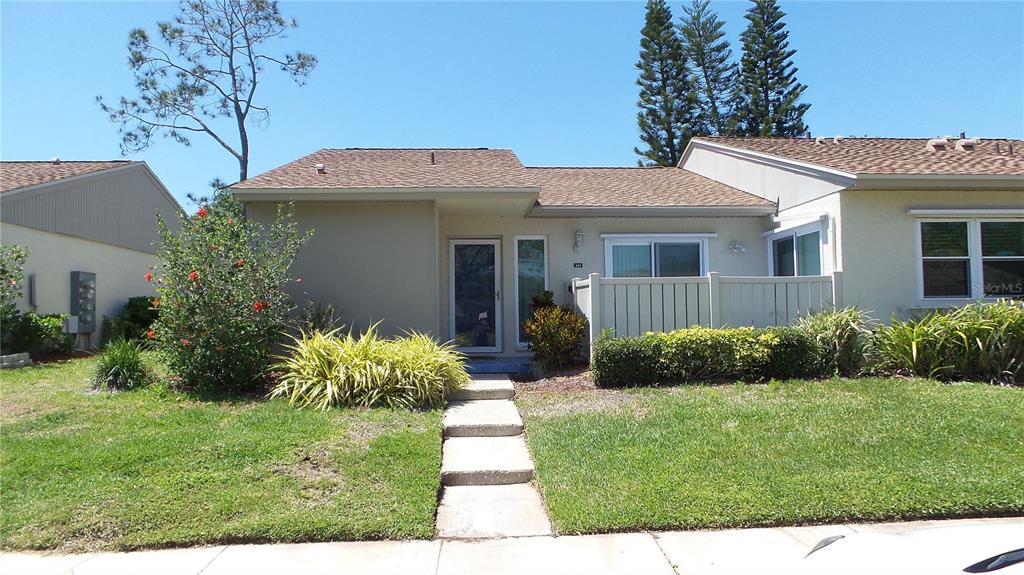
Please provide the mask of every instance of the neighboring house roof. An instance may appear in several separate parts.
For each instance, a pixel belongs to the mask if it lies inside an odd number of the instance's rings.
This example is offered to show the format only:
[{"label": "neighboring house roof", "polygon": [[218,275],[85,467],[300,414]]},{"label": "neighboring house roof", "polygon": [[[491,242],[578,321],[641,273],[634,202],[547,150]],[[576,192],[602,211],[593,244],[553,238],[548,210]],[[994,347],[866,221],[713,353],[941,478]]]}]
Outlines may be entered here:
[{"label": "neighboring house roof", "polygon": [[[344,149],[323,149],[234,185],[233,189],[417,188],[508,188],[529,187],[523,165],[512,150],[479,148],[399,149],[348,148]],[[317,170],[317,164],[323,164],[322,172]]]},{"label": "neighboring house roof", "polygon": [[6,161],[0,162],[0,193],[7,192],[85,174],[123,167],[134,162],[127,160],[93,161],[52,161]]},{"label": "neighboring house roof", "polygon": [[844,137],[837,142],[832,138],[812,139],[808,138],[758,138],[700,137],[693,141],[744,150],[792,161],[802,162],[853,174],[875,175],[982,176],[1024,176],[1024,140],[983,139],[971,149],[956,150],[956,138],[951,139],[945,149],[933,149],[928,146],[929,139],[875,138]]},{"label": "neighboring house roof", "polygon": [[675,207],[774,206],[772,202],[689,171],[671,167],[618,167],[596,168],[562,167],[527,167],[531,179],[541,190],[539,201],[541,206],[606,207]]},{"label": "neighboring house roof", "polygon": [[34,162],[0,162],[0,219],[6,225],[17,225],[52,233],[61,234],[149,253],[153,253],[159,238],[153,215],[158,212],[172,228],[176,227],[181,207],[144,161],[38,161]]},{"label": "neighboring house roof", "polygon": [[341,189],[484,188],[529,189],[540,192],[537,201],[540,208],[743,208],[758,208],[762,213],[775,207],[771,202],[688,171],[672,167],[625,167],[601,168],[525,167],[512,150],[504,149],[468,148],[464,149],[323,149],[230,187],[236,190],[275,190],[288,189],[311,190]]}]

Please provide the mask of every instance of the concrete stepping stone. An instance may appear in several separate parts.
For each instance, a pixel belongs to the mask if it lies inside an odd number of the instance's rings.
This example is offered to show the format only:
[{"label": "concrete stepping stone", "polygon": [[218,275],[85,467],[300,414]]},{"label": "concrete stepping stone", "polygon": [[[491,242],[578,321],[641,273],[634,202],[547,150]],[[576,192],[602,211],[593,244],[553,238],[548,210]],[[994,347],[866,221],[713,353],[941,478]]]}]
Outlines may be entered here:
[{"label": "concrete stepping stone", "polygon": [[534,466],[524,439],[522,435],[509,437],[453,437],[444,441],[441,474],[442,484],[448,486],[483,485],[500,485],[530,482],[534,475]]},{"label": "concrete stepping stone", "polygon": [[509,400],[471,400],[451,403],[445,411],[443,421],[444,433],[446,437],[487,437],[520,435],[523,431],[523,425],[521,417],[513,401]]},{"label": "concrete stepping stone", "polygon": [[483,538],[552,535],[552,529],[539,494],[530,483],[509,485],[446,487],[437,513],[437,524],[438,538]]},{"label": "concrete stepping stone", "polygon": [[472,382],[462,389],[453,392],[450,397],[451,401],[513,399],[514,394],[514,388],[512,383],[508,376],[504,374],[492,377],[475,376]]}]

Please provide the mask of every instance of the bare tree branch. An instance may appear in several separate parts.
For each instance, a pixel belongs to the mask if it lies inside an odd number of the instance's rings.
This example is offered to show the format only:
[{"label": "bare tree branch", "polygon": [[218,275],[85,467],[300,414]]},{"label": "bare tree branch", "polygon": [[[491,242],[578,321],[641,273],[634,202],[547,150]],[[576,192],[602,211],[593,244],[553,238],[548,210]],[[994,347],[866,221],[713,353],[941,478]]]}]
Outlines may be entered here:
[{"label": "bare tree branch", "polygon": [[[123,153],[141,151],[150,146],[154,135],[161,134],[185,145],[191,145],[189,134],[207,134],[238,161],[240,181],[247,178],[249,155],[249,123],[265,126],[270,118],[269,107],[255,102],[264,63],[271,63],[290,76],[300,87],[318,63],[316,57],[302,52],[277,56],[266,52],[266,44],[286,37],[286,31],[298,24],[282,17],[276,2],[269,0],[180,0],[178,13],[172,22],[157,23],[159,45],[143,28],[129,33],[128,60],[135,77],[137,98],[121,97],[116,104],[108,104],[101,95],[96,98],[99,106],[118,127]],[[232,118],[231,128],[217,121]]]}]

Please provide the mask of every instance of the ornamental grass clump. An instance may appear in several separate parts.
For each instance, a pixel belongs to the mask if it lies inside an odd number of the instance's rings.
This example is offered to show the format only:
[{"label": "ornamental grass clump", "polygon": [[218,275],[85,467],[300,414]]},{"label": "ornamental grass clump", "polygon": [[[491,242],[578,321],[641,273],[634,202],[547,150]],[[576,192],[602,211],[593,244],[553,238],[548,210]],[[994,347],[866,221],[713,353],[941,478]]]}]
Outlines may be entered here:
[{"label": "ornamental grass clump", "polygon": [[158,311],[158,319],[145,334],[155,345],[172,373],[180,378],[185,386],[213,391],[237,391],[260,386],[273,359],[273,346],[282,339],[288,326],[288,314],[292,306],[284,287],[300,280],[290,277],[289,268],[309,234],[300,234],[291,211],[279,206],[275,222],[265,226],[245,217],[240,204],[229,197],[220,197],[191,216],[181,217],[180,230],[172,230],[162,218],[157,219],[162,244],[153,270],[145,274],[147,280],[155,282],[158,295],[152,302]]},{"label": "ornamental grass clump", "polygon": [[142,357],[142,345],[137,342],[126,340],[116,340],[107,344],[97,362],[94,379],[94,384],[99,388],[118,391],[132,389],[143,386],[150,381],[150,372]]},{"label": "ornamental grass clump", "polygon": [[856,376],[865,365],[865,351],[872,334],[872,329],[877,324],[865,312],[855,307],[849,307],[840,309],[825,310],[800,317],[797,326],[814,339],[819,349],[817,371],[823,375]]},{"label": "ornamental grass clump", "polygon": [[271,393],[271,397],[287,397],[290,403],[299,407],[311,407],[323,410],[333,407],[374,407],[409,408],[441,405],[449,393],[471,381],[464,364],[465,358],[452,344],[438,342],[426,334],[411,332],[404,337],[382,338],[376,334],[376,324],[356,338],[352,334],[338,335],[337,331],[302,333],[287,347],[287,354],[280,357],[274,369],[281,374]]},{"label": "ornamental grass clump", "polygon": [[995,303],[976,303],[949,311],[943,310],[931,313],[922,318],[908,321],[895,321],[889,326],[881,326],[876,333],[870,349],[876,371],[948,380],[957,379],[1006,383],[1021,383],[1024,379],[1024,301],[1003,300]]}]

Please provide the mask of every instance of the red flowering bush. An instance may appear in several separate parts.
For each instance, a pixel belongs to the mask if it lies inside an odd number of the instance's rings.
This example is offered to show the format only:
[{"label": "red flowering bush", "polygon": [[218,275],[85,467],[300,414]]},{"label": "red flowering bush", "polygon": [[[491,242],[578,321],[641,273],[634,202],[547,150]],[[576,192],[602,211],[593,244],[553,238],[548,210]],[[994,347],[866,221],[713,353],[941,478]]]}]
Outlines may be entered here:
[{"label": "red flowering bush", "polygon": [[161,218],[157,221],[162,241],[156,265],[145,278],[157,284],[159,317],[146,337],[154,342],[172,372],[188,387],[239,391],[259,384],[272,360],[273,347],[285,333],[287,316],[292,306],[283,287],[294,280],[289,276],[289,267],[308,235],[300,235],[290,211],[280,209],[274,224],[265,226],[245,218],[239,203],[229,198],[220,198],[215,202],[201,208],[195,215],[181,217],[181,229],[173,232]]}]

